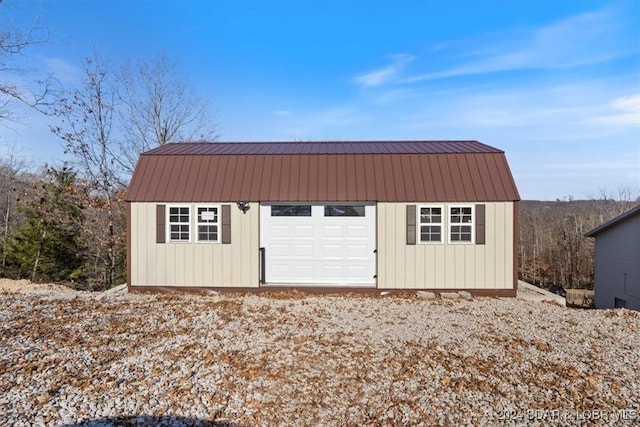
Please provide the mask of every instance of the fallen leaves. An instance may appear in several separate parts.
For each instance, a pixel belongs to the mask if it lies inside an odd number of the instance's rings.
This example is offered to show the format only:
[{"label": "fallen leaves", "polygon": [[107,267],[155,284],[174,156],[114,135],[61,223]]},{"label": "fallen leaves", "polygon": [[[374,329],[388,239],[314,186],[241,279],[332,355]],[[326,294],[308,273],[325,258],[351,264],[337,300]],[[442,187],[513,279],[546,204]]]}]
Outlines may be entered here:
[{"label": "fallen leaves", "polygon": [[[0,424],[28,423],[45,414],[54,424],[78,422],[99,413],[169,415],[250,425],[297,424],[370,425],[445,424],[492,424],[486,414],[499,405],[521,408],[586,408],[598,401],[599,408],[623,408],[640,397],[640,390],[632,369],[638,366],[638,334],[626,332],[625,326],[638,327],[636,315],[575,311],[544,304],[533,306],[513,300],[479,299],[472,302],[427,303],[410,297],[303,297],[295,293],[210,299],[206,296],[150,295],[98,301],[86,298],[48,300],[38,296],[2,295],[4,309],[0,311]],[[618,345],[608,326],[613,324],[627,347]],[[69,415],[64,420],[55,408],[64,405]],[[567,324],[571,325],[572,334],[563,334]]]}]

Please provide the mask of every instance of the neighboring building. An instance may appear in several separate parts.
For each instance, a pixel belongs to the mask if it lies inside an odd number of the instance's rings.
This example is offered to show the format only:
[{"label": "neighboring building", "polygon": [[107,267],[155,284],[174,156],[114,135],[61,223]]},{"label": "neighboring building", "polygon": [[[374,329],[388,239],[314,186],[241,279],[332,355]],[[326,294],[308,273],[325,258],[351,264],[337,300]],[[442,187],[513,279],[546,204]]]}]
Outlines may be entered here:
[{"label": "neighboring building", "polygon": [[517,208],[519,197],[504,152],[475,141],[401,141],[395,142],[207,143],[171,143],[142,154],[131,181],[127,197],[128,233],[128,285],[130,290],[213,290],[253,291],[294,288],[318,291],[434,290],[439,291],[467,290],[476,295],[515,296],[517,285]]},{"label": "neighboring building", "polygon": [[600,309],[613,308],[625,308],[640,310],[640,204],[632,209],[587,233],[586,237],[595,237],[595,306]]}]

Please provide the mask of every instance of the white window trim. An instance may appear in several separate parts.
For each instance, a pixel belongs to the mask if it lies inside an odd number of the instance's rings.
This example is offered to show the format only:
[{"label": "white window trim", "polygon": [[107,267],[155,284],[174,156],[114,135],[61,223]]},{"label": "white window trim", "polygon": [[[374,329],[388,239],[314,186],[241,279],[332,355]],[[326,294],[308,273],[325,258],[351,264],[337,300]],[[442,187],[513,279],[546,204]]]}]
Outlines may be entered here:
[{"label": "white window trim", "polygon": [[[222,227],[221,216],[222,214],[221,209],[221,205],[213,204],[197,204],[194,209],[194,219],[195,225],[194,229],[195,239],[197,243],[206,244],[220,244],[221,240]],[[198,208],[217,208],[217,221],[215,224],[211,223],[200,223],[198,220]],[[217,225],[217,240],[199,240],[199,225]]]},{"label": "white window trim", "polygon": [[[193,207],[190,205],[186,205],[167,205],[166,212],[166,228],[167,242],[170,243],[182,244],[191,242],[192,238],[191,238],[193,230],[193,222],[192,217]],[[171,225],[180,223],[172,223],[170,220],[171,213],[171,208],[189,208],[189,220],[188,225],[189,227],[188,240],[175,240],[171,238]]]},{"label": "white window trim", "polygon": [[[471,245],[475,244],[475,206],[472,204],[458,204],[454,205],[447,205],[447,228],[448,240],[449,244],[456,245]],[[471,236],[471,241],[451,241],[451,234],[452,226],[458,225],[469,225],[471,228],[470,232]],[[471,208],[471,223],[452,223],[451,218],[451,210],[454,208]]]},{"label": "white window trim", "polygon": [[[445,225],[446,216],[448,212],[444,205],[432,204],[426,205],[418,205],[416,210],[417,216],[416,221],[416,225],[417,236],[416,241],[418,244],[429,245],[440,245],[444,244],[445,240],[444,234],[448,231]],[[441,229],[441,237],[440,241],[421,241],[421,225],[440,225]],[[440,223],[421,223],[421,208],[441,208],[441,219],[442,219]]]}]

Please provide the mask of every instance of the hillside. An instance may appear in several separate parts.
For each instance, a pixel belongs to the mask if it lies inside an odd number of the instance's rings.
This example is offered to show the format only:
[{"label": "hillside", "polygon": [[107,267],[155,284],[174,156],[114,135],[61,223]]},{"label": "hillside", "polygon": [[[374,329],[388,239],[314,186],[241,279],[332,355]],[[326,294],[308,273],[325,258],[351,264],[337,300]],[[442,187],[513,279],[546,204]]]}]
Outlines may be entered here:
[{"label": "hillside", "polygon": [[585,233],[640,203],[630,197],[623,201],[604,198],[596,200],[534,201],[521,201],[519,207],[519,279],[545,287],[555,284],[559,284],[567,288],[593,288],[593,269],[594,255],[593,248],[594,242],[592,238],[583,237]]}]

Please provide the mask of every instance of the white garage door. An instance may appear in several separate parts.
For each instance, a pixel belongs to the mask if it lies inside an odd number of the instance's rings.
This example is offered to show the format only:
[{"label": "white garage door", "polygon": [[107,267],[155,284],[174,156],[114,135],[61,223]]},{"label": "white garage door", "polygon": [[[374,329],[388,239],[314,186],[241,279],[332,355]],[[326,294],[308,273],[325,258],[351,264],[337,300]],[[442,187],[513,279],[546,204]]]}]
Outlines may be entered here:
[{"label": "white garage door", "polygon": [[264,280],[270,284],[323,284],[368,285],[375,284],[375,204],[295,204],[274,203],[260,205],[261,224],[261,246],[264,250]]}]

